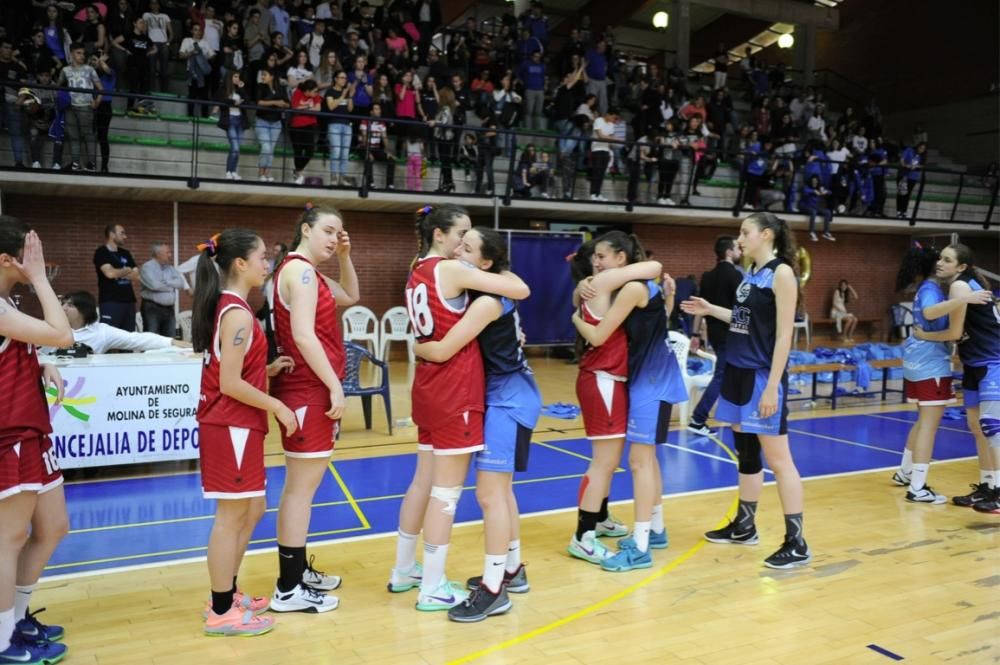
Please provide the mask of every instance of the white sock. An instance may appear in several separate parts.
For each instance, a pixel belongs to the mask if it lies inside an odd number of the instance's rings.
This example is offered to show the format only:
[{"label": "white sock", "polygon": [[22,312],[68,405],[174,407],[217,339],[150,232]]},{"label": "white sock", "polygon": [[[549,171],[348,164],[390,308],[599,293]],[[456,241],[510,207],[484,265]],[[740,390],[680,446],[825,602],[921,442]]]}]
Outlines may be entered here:
[{"label": "white sock", "polygon": [[424,564],[420,592],[423,594],[432,594],[440,585],[445,576],[445,571],[447,556],[448,544],[435,545],[424,542]]},{"label": "white sock", "polygon": [[398,529],[395,569],[400,572],[404,573],[411,570],[416,562],[415,556],[418,536],[418,534],[409,534]]},{"label": "white sock", "polygon": [[643,552],[648,551],[649,536],[651,524],[650,522],[641,522],[637,521],[634,525],[633,536],[639,550]]},{"label": "white sock", "polygon": [[663,504],[658,504],[653,506],[651,524],[651,530],[656,533],[661,533],[665,530],[663,519]]},{"label": "white sock", "polygon": [[900,465],[900,472],[904,475],[909,475],[912,471],[913,466],[912,457],[912,452],[909,448],[904,448]]},{"label": "white sock", "polygon": [[15,612],[13,606],[9,609],[4,611],[0,611],[0,652],[4,651],[10,647],[10,641],[13,634],[16,622],[14,616]]},{"label": "white sock", "polygon": [[990,470],[980,470],[980,484],[986,484],[989,488],[995,487],[996,477],[996,471]]},{"label": "white sock", "polygon": [[19,621],[25,618],[31,596],[37,585],[35,584],[24,586],[15,586],[16,590],[14,604],[15,621]]},{"label": "white sock", "polygon": [[925,487],[929,471],[929,464],[913,464],[910,482],[910,492],[916,493]]},{"label": "white sock", "polygon": [[506,558],[505,570],[510,573],[515,573],[521,565],[521,558],[520,539],[510,541]]},{"label": "white sock", "polygon": [[484,573],[482,583],[490,592],[495,594],[499,592],[502,585],[505,566],[507,555],[493,555],[485,554]]},{"label": "white sock", "polygon": [[1000,470],[991,470],[986,472],[986,476],[985,481],[990,489],[996,489],[998,486],[998,482],[1000,482]]}]

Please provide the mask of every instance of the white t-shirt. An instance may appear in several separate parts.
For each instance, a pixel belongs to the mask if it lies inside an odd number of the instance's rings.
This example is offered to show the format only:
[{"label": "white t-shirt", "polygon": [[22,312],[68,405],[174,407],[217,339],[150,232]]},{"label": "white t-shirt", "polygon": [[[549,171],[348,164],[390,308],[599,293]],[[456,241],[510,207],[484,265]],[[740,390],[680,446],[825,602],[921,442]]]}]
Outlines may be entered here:
[{"label": "white t-shirt", "polygon": [[[213,49],[209,43],[204,38],[197,43],[206,59],[211,59],[216,54],[216,49]],[[179,53],[186,54],[191,54],[194,50],[195,41],[191,37],[187,37],[182,42]]]},{"label": "white t-shirt", "polygon": [[111,350],[136,351],[143,351],[167,348],[172,346],[171,338],[148,332],[128,332],[101,322],[95,322],[82,328],[73,330],[74,341],[85,344],[91,348],[95,354],[105,353]]},{"label": "white t-shirt", "polygon": [[[61,71],[60,80],[64,80],[66,87],[85,89],[94,89],[99,82],[99,77],[95,69],[87,64],[78,67],[71,65],[64,67]],[[71,92],[70,97],[72,106],[89,106],[95,97],[91,94],[85,93]]]},{"label": "white t-shirt", "polygon": [[829,151],[827,154],[828,159],[832,161],[830,168],[831,174],[835,175],[839,170],[840,165],[846,161],[850,155],[850,151],[845,147],[841,147],[839,150],[833,151]]},{"label": "white t-shirt", "polygon": [[[593,138],[599,138],[598,131],[605,136],[612,137],[615,132],[615,125],[609,122],[602,117],[597,117],[593,123]],[[609,144],[605,142],[595,140],[592,145],[591,150],[593,152],[603,151],[610,152],[611,148]]]},{"label": "white t-shirt", "polygon": [[218,52],[220,49],[221,34],[224,29],[223,23],[216,19],[206,19],[205,21],[203,38],[210,46],[214,52]]},{"label": "white t-shirt", "polygon": [[300,40],[299,45],[308,48],[309,60],[313,68],[318,68],[321,63],[321,57],[324,45],[325,39],[324,35],[319,35],[315,33],[309,33]]},{"label": "white t-shirt", "polygon": [[171,23],[168,15],[162,13],[156,14],[147,12],[142,15],[144,20],[147,25],[149,38],[156,44],[163,44],[168,42],[167,26]]}]

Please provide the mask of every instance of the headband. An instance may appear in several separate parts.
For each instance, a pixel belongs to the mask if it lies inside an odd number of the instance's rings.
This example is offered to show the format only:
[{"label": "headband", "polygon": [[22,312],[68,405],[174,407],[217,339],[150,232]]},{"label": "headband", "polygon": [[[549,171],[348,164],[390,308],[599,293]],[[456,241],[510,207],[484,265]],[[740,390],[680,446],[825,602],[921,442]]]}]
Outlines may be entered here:
[{"label": "headband", "polygon": [[417,214],[423,216],[429,215],[433,211],[433,207],[430,205],[426,205],[421,208],[417,210]]},{"label": "headband", "polygon": [[199,252],[207,250],[209,257],[215,257],[218,251],[218,241],[221,234],[218,233],[209,238],[206,242],[197,244],[197,249]]}]

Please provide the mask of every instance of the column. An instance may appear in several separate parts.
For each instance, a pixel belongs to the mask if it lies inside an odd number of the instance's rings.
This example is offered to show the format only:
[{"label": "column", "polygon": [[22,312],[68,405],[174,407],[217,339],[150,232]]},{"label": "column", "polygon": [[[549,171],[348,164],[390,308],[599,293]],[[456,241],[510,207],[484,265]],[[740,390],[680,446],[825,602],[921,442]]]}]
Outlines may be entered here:
[{"label": "column", "polygon": [[797,25],[794,34],[795,39],[794,50],[794,68],[800,71],[801,80],[803,85],[809,86],[814,84],[814,75],[816,64],[816,39],[817,29],[815,25],[807,24],[803,25]]},{"label": "column", "polygon": [[690,66],[690,0],[671,0],[669,7],[669,22],[667,30],[667,36],[668,48],[674,51],[676,64],[681,70],[686,72]]}]

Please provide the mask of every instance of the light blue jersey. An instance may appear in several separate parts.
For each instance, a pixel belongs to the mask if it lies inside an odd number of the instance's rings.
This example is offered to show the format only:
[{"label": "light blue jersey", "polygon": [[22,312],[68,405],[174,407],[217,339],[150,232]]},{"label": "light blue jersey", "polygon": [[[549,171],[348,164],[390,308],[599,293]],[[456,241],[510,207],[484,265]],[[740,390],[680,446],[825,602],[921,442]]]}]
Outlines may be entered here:
[{"label": "light blue jersey", "polygon": [[[949,347],[947,343],[921,340],[912,335],[903,343],[903,371],[905,379],[912,382],[935,378],[950,377],[952,372]],[[928,279],[921,284],[915,296],[913,314],[915,325],[926,332],[940,332],[948,329],[949,321],[947,316],[929,320],[924,315],[924,309],[947,300],[946,296],[936,281]]]}]

